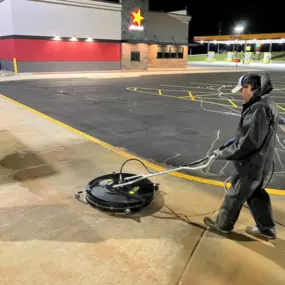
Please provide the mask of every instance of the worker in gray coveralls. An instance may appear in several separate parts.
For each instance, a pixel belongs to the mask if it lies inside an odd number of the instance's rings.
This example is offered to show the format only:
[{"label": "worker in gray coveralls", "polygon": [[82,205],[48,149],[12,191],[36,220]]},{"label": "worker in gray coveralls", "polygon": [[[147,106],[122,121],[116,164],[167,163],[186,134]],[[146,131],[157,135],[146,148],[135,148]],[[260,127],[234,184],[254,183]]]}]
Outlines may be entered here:
[{"label": "worker in gray coveralls", "polygon": [[269,75],[266,73],[260,75],[248,73],[240,78],[238,84],[232,91],[233,93],[240,92],[242,97],[245,102],[241,114],[241,119],[234,139],[231,144],[222,150],[215,150],[216,159],[223,160],[233,161],[234,173],[231,179],[231,186],[226,195],[217,217],[215,221],[205,216],[204,223],[210,228],[226,234],[233,230],[235,224],[239,216],[243,204],[247,201],[250,210],[256,224],[255,226],[248,226],[245,231],[254,236],[270,239],[276,239],[276,229],[272,214],[271,202],[268,194],[264,188],[264,182],[272,167],[278,124],[284,124],[283,118],[279,116],[278,109],[270,97],[270,93],[273,89]]}]

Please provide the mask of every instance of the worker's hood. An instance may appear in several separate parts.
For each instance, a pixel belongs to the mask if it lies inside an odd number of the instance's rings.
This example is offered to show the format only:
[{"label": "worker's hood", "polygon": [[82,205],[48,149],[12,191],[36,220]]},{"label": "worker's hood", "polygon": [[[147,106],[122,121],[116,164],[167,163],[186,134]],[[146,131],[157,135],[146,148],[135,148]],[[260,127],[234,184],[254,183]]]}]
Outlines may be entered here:
[{"label": "worker's hood", "polygon": [[261,87],[257,89],[254,93],[253,97],[256,99],[261,96],[268,94],[273,90],[273,86],[269,75],[268,73],[263,73],[261,76]]},{"label": "worker's hood", "polygon": [[268,73],[265,73],[261,75],[261,92],[260,96],[267,94],[268,94],[273,90],[273,86],[269,75]]},{"label": "worker's hood", "polygon": [[263,97],[261,96],[270,96],[269,93],[273,90],[273,86],[271,82],[271,80],[269,74],[265,72],[266,73],[264,73],[260,75],[261,79],[261,87],[260,87],[254,91],[252,98],[248,102],[243,105],[243,111],[244,111],[251,105],[258,101]]}]

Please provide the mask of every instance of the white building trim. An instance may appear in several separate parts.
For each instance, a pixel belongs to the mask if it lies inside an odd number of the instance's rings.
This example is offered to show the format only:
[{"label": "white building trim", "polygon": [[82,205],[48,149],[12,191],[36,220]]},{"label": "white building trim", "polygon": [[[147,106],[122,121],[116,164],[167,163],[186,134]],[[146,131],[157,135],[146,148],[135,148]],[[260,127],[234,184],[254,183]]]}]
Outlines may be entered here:
[{"label": "white building trim", "polygon": [[25,1],[38,2],[42,2],[54,4],[58,4],[72,6],[82,7],[98,9],[110,10],[117,11],[121,11],[122,9],[122,4],[118,3],[112,3],[100,1],[82,0],[27,0]]}]

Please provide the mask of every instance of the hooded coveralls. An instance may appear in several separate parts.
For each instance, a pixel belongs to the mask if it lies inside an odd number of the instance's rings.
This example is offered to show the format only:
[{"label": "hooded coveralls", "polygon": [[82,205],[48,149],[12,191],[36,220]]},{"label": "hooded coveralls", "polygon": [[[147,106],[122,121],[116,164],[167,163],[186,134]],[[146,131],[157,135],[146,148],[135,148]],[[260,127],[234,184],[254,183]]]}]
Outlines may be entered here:
[{"label": "hooded coveralls", "polygon": [[280,119],[276,105],[271,99],[269,94],[273,88],[269,76],[266,74],[261,77],[261,87],[255,91],[251,100],[243,105],[240,122],[233,143],[218,154],[217,159],[233,161],[234,169],[234,173],[231,179],[231,186],[226,195],[216,220],[219,227],[224,230],[232,230],[239,216],[243,204],[247,201],[250,210],[258,228],[261,233],[275,232],[275,226],[272,213],[270,198],[264,187],[264,181],[271,169],[273,161],[278,123]]}]

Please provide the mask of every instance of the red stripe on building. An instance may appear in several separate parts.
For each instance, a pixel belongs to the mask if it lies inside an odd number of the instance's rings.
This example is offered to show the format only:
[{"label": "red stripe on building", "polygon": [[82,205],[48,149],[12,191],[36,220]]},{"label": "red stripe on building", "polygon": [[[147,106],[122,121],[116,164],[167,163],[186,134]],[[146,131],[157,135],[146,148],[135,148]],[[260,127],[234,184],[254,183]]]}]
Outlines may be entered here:
[{"label": "red stripe on building", "polygon": [[20,61],[46,62],[51,61],[81,62],[88,61],[120,61],[121,57],[121,43],[88,42],[80,42],[52,41],[44,40],[22,39],[9,39],[7,40],[0,40],[0,59],[12,60],[15,56],[19,62]]},{"label": "red stripe on building", "polygon": [[7,39],[3,40],[0,40],[0,59],[3,60],[13,60],[13,59],[15,56],[14,44],[14,40],[12,39]]}]

